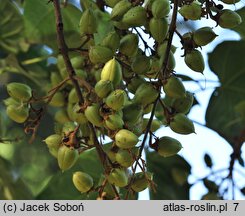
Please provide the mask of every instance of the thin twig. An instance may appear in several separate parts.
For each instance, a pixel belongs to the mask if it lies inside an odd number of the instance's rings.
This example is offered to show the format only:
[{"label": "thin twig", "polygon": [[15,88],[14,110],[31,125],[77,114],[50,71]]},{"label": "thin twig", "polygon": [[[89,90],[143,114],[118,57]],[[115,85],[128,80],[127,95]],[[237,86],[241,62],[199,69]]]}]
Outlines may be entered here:
[{"label": "thin twig", "polygon": [[167,70],[168,66],[169,57],[171,49],[172,42],[174,33],[176,28],[176,24],[178,9],[179,0],[174,0],[174,5],[172,18],[169,29],[169,33],[167,46],[165,54],[165,57],[163,62],[163,66],[161,70],[161,73],[164,79],[166,79],[168,76]]}]

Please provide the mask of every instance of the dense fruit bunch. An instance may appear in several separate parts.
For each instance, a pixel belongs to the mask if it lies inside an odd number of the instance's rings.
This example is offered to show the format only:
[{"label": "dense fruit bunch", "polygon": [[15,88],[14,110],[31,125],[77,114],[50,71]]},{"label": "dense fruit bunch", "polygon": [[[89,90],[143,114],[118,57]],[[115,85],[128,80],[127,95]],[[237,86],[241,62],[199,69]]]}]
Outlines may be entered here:
[{"label": "dense fruit bunch", "polygon": [[[241,22],[240,16],[232,10],[222,9],[212,1],[180,1],[158,0],[141,1],[117,0],[105,0],[106,5],[111,8],[110,13],[101,10],[92,1],[84,8],[79,24],[82,47],[77,49],[79,55],[71,53],[69,57],[74,73],[68,73],[67,61],[63,59],[62,55],[57,56],[57,70],[52,72],[50,76],[50,84],[47,88],[47,96],[40,99],[54,108],[57,125],[55,132],[44,140],[51,154],[56,157],[61,170],[66,171],[79,161],[79,154],[95,147],[98,153],[105,171],[101,175],[103,179],[103,188],[100,183],[96,184],[91,176],[83,171],[78,171],[73,174],[73,182],[76,188],[82,193],[93,191],[103,192],[103,199],[120,198],[120,188],[124,188],[133,193],[142,191],[149,186],[153,185],[153,174],[146,171],[146,166],[141,158],[143,149],[148,147],[156,151],[163,157],[168,157],[176,154],[182,149],[181,142],[169,136],[155,137],[154,132],[164,125],[169,127],[178,134],[188,134],[195,133],[193,122],[186,117],[193,104],[194,95],[185,89],[181,79],[176,74],[174,70],[176,62],[174,56],[176,48],[172,44],[172,35],[177,33],[183,46],[185,63],[192,71],[203,73],[205,66],[200,47],[207,45],[217,37],[212,28],[205,26],[194,31],[181,34],[175,29],[176,15],[180,14],[185,20],[199,20],[207,17],[213,19],[220,26],[224,28],[232,28]],[[29,86],[18,83],[10,83],[7,87],[10,98],[5,100],[8,116],[18,123],[28,122],[32,120],[34,104],[40,101],[32,95],[32,91]],[[104,16],[107,18],[111,31],[103,37],[98,39],[97,35],[99,31],[99,19]],[[142,31],[154,40],[154,46],[150,47],[141,35]],[[98,140],[105,137],[111,138],[111,144],[103,145]],[[141,172],[135,173],[136,167],[140,164]],[[238,1],[221,1],[228,4]],[[145,47],[141,49],[142,41]],[[172,22],[168,22],[172,15]]]}]

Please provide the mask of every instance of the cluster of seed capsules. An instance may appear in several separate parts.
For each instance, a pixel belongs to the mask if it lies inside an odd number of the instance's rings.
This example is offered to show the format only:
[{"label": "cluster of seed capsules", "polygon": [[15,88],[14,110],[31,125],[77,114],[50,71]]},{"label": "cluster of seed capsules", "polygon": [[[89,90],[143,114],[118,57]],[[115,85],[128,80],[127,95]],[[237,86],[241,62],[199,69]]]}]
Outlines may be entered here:
[{"label": "cluster of seed capsules", "polygon": [[[57,158],[59,167],[64,171],[68,170],[77,162],[79,155],[95,146],[93,128],[98,136],[108,136],[112,141],[109,148],[102,147],[107,159],[109,169],[106,173],[102,174],[108,183],[104,189],[107,194],[114,194],[110,185],[117,187],[118,192],[120,187],[125,187],[135,192],[139,192],[148,187],[153,178],[153,174],[143,170],[136,174],[128,171],[140,157],[139,150],[142,144],[139,137],[146,132],[152,134],[162,126],[168,126],[175,132],[181,134],[190,134],[195,132],[193,122],[186,116],[193,104],[193,94],[187,91],[182,82],[173,72],[175,65],[174,53],[177,48],[172,45],[168,54],[167,71],[168,77],[162,77],[161,70],[165,65],[165,55],[168,45],[169,28],[168,17],[171,10],[171,2],[167,0],[150,0],[142,4],[143,1],[113,0],[105,0],[106,5],[112,8],[109,23],[114,29],[98,42],[94,39],[98,29],[98,22],[103,12],[94,4],[83,11],[80,23],[81,40],[86,42],[80,55],[73,55],[70,59],[76,74],[75,78],[80,85],[84,101],[81,105],[77,92],[70,80],[60,85],[68,76],[65,64],[61,55],[57,57],[57,71],[51,72],[49,89],[56,88],[56,93],[50,96],[49,105],[57,108],[54,118],[60,126],[56,128],[56,133],[51,135],[44,140],[53,156]],[[191,0],[179,2],[179,13],[186,20],[198,20],[207,15],[223,28],[232,28],[241,22],[240,16],[235,12],[222,8],[211,1],[200,2]],[[210,27],[203,27],[193,32],[188,32],[180,37],[184,52],[184,59],[187,66],[194,71],[202,73],[204,69],[204,61],[201,53],[198,48],[212,42],[217,36]],[[28,101],[33,96],[30,86],[18,83],[10,83],[7,88],[11,98],[4,100],[7,107],[7,113],[10,118],[19,123],[23,123],[27,120],[29,113]],[[167,157],[177,154],[182,148],[180,141],[164,135],[148,145],[162,156]],[[84,171],[78,171],[73,174],[73,183],[78,190],[83,193],[92,191],[97,188],[92,177]],[[150,48],[152,53],[146,56],[146,51],[139,48],[140,34],[136,31],[139,27],[155,41],[154,47]],[[153,106],[155,112],[149,129],[149,119],[144,116],[152,112]],[[235,3],[234,0],[223,0],[224,3]],[[15,103],[19,104],[14,112]]]}]

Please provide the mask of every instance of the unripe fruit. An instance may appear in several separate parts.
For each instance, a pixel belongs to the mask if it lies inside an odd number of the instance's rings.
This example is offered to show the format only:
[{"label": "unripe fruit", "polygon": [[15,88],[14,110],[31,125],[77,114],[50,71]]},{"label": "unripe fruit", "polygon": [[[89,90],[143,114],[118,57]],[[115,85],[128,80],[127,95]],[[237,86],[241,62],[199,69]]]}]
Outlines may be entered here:
[{"label": "unripe fruit", "polygon": [[108,94],[112,92],[113,90],[113,86],[111,81],[109,80],[100,80],[100,81],[96,83],[95,87],[95,91],[97,95],[101,98],[104,98],[108,96]]},{"label": "unripe fruit", "polygon": [[63,94],[61,93],[63,92],[56,92],[54,96],[52,98],[49,104],[51,106],[57,107],[61,107],[65,105],[65,99]]},{"label": "unripe fruit", "polygon": [[114,91],[110,93],[110,94],[105,100],[106,105],[112,109],[117,111],[122,109],[124,107],[126,96],[124,90],[118,89]]},{"label": "unripe fruit", "polygon": [[151,182],[153,178],[153,174],[149,172],[144,172],[146,173],[141,172],[140,173],[136,173],[134,177],[133,178],[132,184],[131,187],[135,192],[140,192],[144,190],[148,187],[149,183],[150,180]]},{"label": "unripe fruit", "polygon": [[87,78],[88,76],[85,70],[81,69],[76,69],[76,75],[78,78],[83,79],[83,80]]},{"label": "unripe fruit", "polygon": [[79,156],[78,151],[72,148],[67,147],[65,146],[61,146],[58,151],[57,160],[58,158],[58,164],[61,170],[64,171],[70,168],[74,165],[77,160]]},{"label": "unripe fruit", "polygon": [[107,80],[111,81],[114,87],[118,86],[120,83],[122,79],[122,71],[121,66],[118,61],[114,58],[110,60],[109,60],[104,66],[101,72],[101,80]]},{"label": "unripe fruit", "polygon": [[115,137],[116,145],[120,148],[124,149],[128,149],[134,147],[138,142],[138,138],[135,134],[130,131],[125,129],[120,129],[122,130],[118,131]]},{"label": "unripe fruit", "polygon": [[123,54],[129,57],[130,57],[136,54],[136,53],[138,49],[138,44],[139,40],[137,35],[132,33],[130,34],[128,34],[121,39],[120,42],[119,51]]},{"label": "unripe fruit", "polygon": [[195,133],[195,130],[193,122],[184,115],[185,114],[180,113],[178,114],[176,114],[173,119],[170,123],[170,128],[175,132],[181,134],[186,134]]},{"label": "unripe fruit", "polygon": [[188,5],[184,5],[180,8],[179,12],[184,18],[192,20],[197,20],[201,18],[202,9],[200,3],[197,1],[193,1],[192,3]]},{"label": "unripe fruit", "polygon": [[138,74],[145,74],[148,70],[149,72],[149,70],[151,66],[151,59],[148,57],[144,55],[139,55],[141,56],[136,56],[133,61],[131,65],[131,67],[133,71],[134,72]]},{"label": "unripe fruit", "polygon": [[225,9],[221,11],[218,21],[219,26],[223,28],[233,28],[240,24],[242,21],[242,19],[239,14],[233,11],[228,9]]},{"label": "unripe fruit", "polygon": [[128,183],[128,178],[126,173],[124,169],[115,168],[117,169],[112,169],[112,170],[108,177],[107,178],[109,183],[119,187],[125,187]]},{"label": "unripe fruit", "polygon": [[186,97],[175,99],[173,101],[171,107],[175,109],[176,112],[180,113],[184,113],[184,114],[188,113],[190,109],[192,106],[194,98],[192,93],[188,92],[186,92]]},{"label": "unripe fruit", "polygon": [[108,6],[112,8],[120,1],[122,0],[105,0],[105,2]]},{"label": "unripe fruit", "polygon": [[90,61],[94,64],[100,63],[104,63],[111,59],[113,57],[113,53],[112,50],[106,47],[98,45],[90,47],[89,51],[89,55]]},{"label": "unripe fruit", "polygon": [[70,121],[69,117],[67,113],[66,109],[60,109],[55,113],[54,117],[55,121],[57,121],[59,123],[64,124],[66,122]]},{"label": "unripe fruit", "polygon": [[29,115],[29,109],[25,106],[21,106],[17,107],[14,105],[10,105],[8,106],[7,107],[6,112],[9,118],[18,123],[24,123],[27,119]]},{"label": "unripe fruit", "polygon": [[[158,46],[157,51],[158,56],[161,56],[159,57],[164,56],[165,56],[167,48],[168,41],[164,41],[163,43]],[[171,52],[174,53],[175,53],[175,52],[177,48],[173,45],[171,45]]]},{"label": "unripe fruit", "polygon": [[14,82],[7,84],[7,91],[9,95],[15,99],[23,101],[27,101],[31,98],[32,94],[32,92],[31,88],[27,85],[20,83]]},{"label": "unripe fruit", "polygon": [[193,50],[189,52],[187,52],[187,53],[184,60],[186,64],[191,70],[202,73],[204,71],[205,65],[203,57],[200,51],[198,50]]},{"label": "unripe fruit", "polygon": [[127,11],[126,14],[123,15],[122,22],[125,23],[131,27],[136,27],[145,25],[145,24],[147,21],[147,14],[145,8],[141,6],[135,6]]},{"label": "unripe fruit", "polygon": [[99,104],[92,104],[92,105],[87,107],[84,113],[85,113],[85,115],[89,122],[90,122],[94,125],[98,127],[104,126],[103,125],[103,120],[101,116],[100,115],[100,110],[99,112],[100,106]]},{"label": "unripe fruit", "polygon": [[144,83],[140,85],[136,91],[133,100],[136,103],[138,103],[144,106],[151,103],[155,101],[159,94],[159,92],[155,89],[151,83]]},{"label": "unripe fruit", "polygon": [[168,30],[168,23],[166,18],[158,19],[152,18],[150,21],[149,25],[149,29],[152,36],[158,43],[160,43],[166,38]]},{"label": "unripe fruit", "polygon": [[139,76],[136,76],[132,78],[128,84],[127,89],[128,87],[128,89],[131,93],[135,94],[135,93],[137,89],[141,84],[146,83],[146,82],[143,78]]},{"label": "unripe fruit", "polygon": [[152,13],[154,17],[154,18],[158,19],[163,18],[169,14],[170,10],[170,5],[169,0],[155,0],[152,4],[151,11],[152,9]]},{"label": "unripe fruit", "polygon": [[97,25],[96,18],[93,12],[93,10],[89,9],[88,9],[84,11],[81,17],[79,25],[80,27],[80,33],[83,34],[92,34],[96,32],[97,30]]},{"label": "unripe fruit", "polygon": [[73,88],[72,89],[69,93],[68,98],[68,102],[72,104],[79,102],[78,96],[77,95],[76,90],[77,89]]},{"label": "unripe fruit", "polygon": [[130,9],[132,5],[131,4],[128,0],[122,0],[118,2],[114,7],[111,13],[111,19],[114,20],[120,20],[126,12]]},{"label": "unripe fruit", "polygon": [[73,174],[73,178],[72,178],[74,186],[76,187],[76,189],[82,193],[85,193],[92,189],[94,183],[93,182],[93,178],[89,175],[86,173],[78,171]]},{"label": "unripe fruit", "polygon": [[62,136],[58,134],[53,134],[49,136],[44,140],[43,140],[47,145],[49,148],[58,148],[59,146],[62,142]]},{"label": "unripe fruit", "polygon": [[173,98],[180,98],[185,97],[186,92],[185,89],[184,85],[183,84],[177,77],[173,76],[171,76],[167,81],[167,82],[164,86],[163,88],[166,95]]},{"label": "unripe fruit", "polygon": [[105,123],[106,127],[110,129],[111,130],[115,130],[122,129],[124,124],[124,123],[121,116],[118,113],[114,113],[116,114],[109,115],[107,119],[106,118]]},{"label": "unripe fruit", "polygon": [[165,136],[163,137],[162,137],[158,140],[156,142],[157,147],[156,150],[160,156],[167,157],[172,156],[176,154],[180,151],[182,147],[181,143],[177,140],[171,137]]},{"label": "unripe fruit", "polygon": [[87,118],[86,118],[84,113],[82,112],[81,111],[80,105],[77,103],[73,106],[72,119],[72,120],[78,123],[79,124],[84,124],[88,122]]},{"label": "unripe fruit", "polygon": [[123,117],[124,121],[128,123],[128,122],[132,124],[136,123],[143,114],[143,108],[140,104],[132,103],[128,105],[123,108]]},{"label": "unripe fruit", "polygon": [[62,131],[62,135],[67,135],[74,131],[76,127],[75,123],[70,121],[71,122],[66,122],[63,126]]},{"label": "unripe fruit", "polygon": [[120,150],[116,153],[115,158],[116,160],[121,166],[126,168],[132,166],[134,162],[134,160],[131,153],[127,150],[122,149],[118,149]]},{"label": "unripe fruit", "polygon": [[[159,129],[162,125],[161,121],[156,119],[152,120],[152,121],[150,129],[151,132],[154,132]],[[146,128],[149,121],[149,120],[148,118],[144,118],[142,124],[142,131],[145,131]]]},{"label": "unripe fruit", "polygon": [[227,4],[234,4],[240,1],[241,0],[220,0],[223,2]]},{"label": "unripe fruit", "polygon": [[71,63],[73,67],[73,68],[78,69],[84,68],[83,67],[85,62],[84,61],[84,57],[82,56],[76,56],[71,58]]},{"label": "unripe fruit", "polygon": [[[168,65],[167,66],[168,70],[173,70],[174,69],[176,64],[174,56],[171,50],[169,53]],[[161,67],[162,66],[164,62],[165,58],[165,55],[163,55],[162,57],[161,55],[160,62]]]},{"label": "unripe fruit", "polygon": [[101,44],[101,45],[106,47],[110,49],[114,52],[116,52],[116,51],[119,47],[120,43],[120,39],[119,35],[115,32],[110,32],[103,40]]},{"label": "unripe fruit", "polygon": [[196,44],[196,45],[200,46],[204,46],[208,44],[214,40],[217,36],[215,33],[212,29],[213,28],[207,27],[203,27],[201,28],[200,28],[193,33],[193,39]]},{"label": "unripe fruit", "polygon": [[20,101],[13,99],[15,98],[9,97],[7,99],[3,100],[4,105],[7,106],[9,106],[12,105],[17,107],[22,105],[21,104]]}]

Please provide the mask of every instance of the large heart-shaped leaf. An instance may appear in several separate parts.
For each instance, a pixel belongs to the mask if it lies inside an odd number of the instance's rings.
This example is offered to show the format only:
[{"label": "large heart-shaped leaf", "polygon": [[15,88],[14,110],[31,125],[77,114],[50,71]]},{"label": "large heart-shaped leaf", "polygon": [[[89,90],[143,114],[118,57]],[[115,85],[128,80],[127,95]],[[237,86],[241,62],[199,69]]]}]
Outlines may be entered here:
[{"label": "large heart-shaped leaf", "polygon": [[3,192],[0,195],[4,199],[14,199],[18,200],[23,199],[21,200],[27,199],[31,199],[33,198],[31,193],[23,181],[22,181],[14,170],[13,168],[9,163],[9,162],[0,157],[0,193]]},{"label": "large heart-shaped leaf", "polygon": [[242,141],[242,133],[245,129],[245,126],[241,120],[238,114],[235,110],[236,105],[241,101],[245,99],[245,90],[244,86],[245,80],[245,41],[225,41],[217,46],[212,53],[209,54],[209,64],[211,69],[218,77],[220,81],[221,86],[216,88],[211,97],[206,113],[206,125],[212,129],[216,131],[222,136],[229,142],[233,144],[238,140]]},{"label": "large heart-shaped leaf", "polygon": [[150,198],[154,200],[177,200],[182,199],[186,200],[189,199],[189,190],[190,186],[186,181],[191,169],[190,165],[181,157],[178,155],[171,157],[165,158],[160,156],[154,152],[147,152],[146,156],[147,156],[147,170],[155,174],[153,179],[156,184],[156,192],[150,190]]},{"label": "large heart-shaped leaf", "polygon": [[0,7],[0,12],[1,16],[0,23],[0,50],[2,49],[7,52],[16,53],[18,52],[19,48],[19,40],[22,36],[23,28],[24,28],[23,21],[22,17],[18,9],[15,4],[11,1],[7,0],[1,0]]},{"label": "large heart-shaped leaf", "polygon": [[[48,1],[42,0],[29,0],[25,1],[24,8],[24,17],[26,36],[29,42],[34,43],[43,43],[54,49],[57,49],[57,44],[55,22],[54,8],[51,2],[48,5]],[[64,32],[66,40],[68,47],[78,47],[80,44],[80,40],[79,29],[78,27],[81,14],[81,11],[72,5],[68,4],[65,8],[62,8],[62,15],[64,27]]]}]

